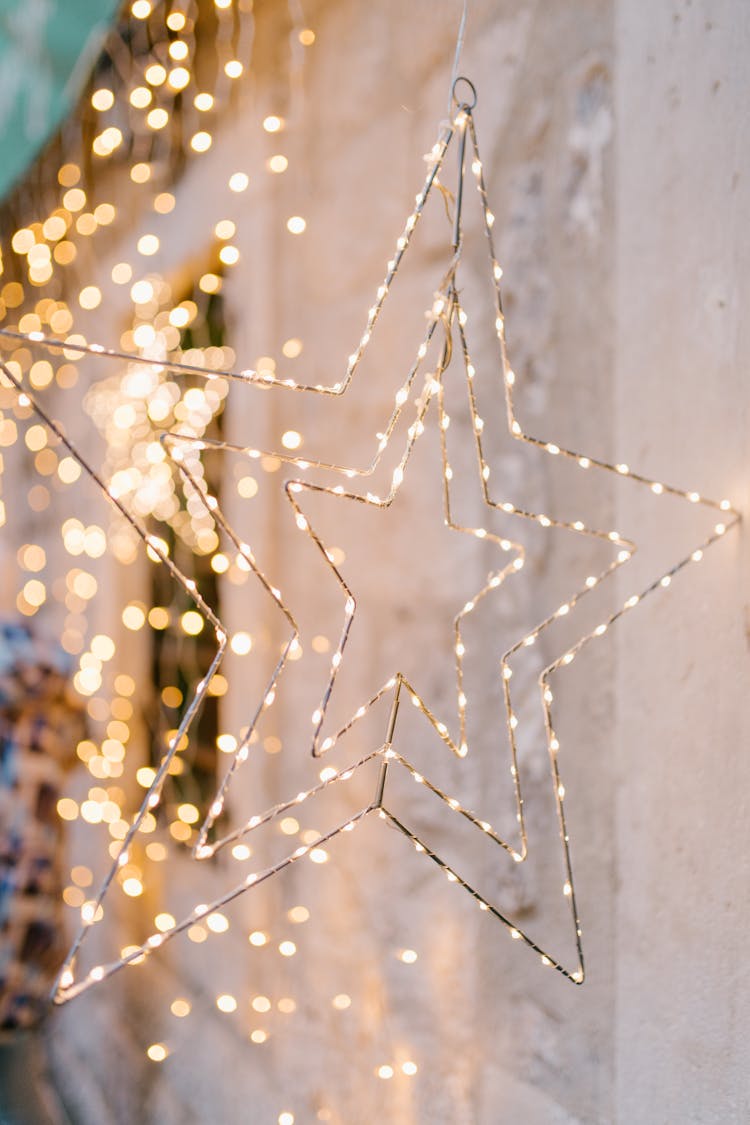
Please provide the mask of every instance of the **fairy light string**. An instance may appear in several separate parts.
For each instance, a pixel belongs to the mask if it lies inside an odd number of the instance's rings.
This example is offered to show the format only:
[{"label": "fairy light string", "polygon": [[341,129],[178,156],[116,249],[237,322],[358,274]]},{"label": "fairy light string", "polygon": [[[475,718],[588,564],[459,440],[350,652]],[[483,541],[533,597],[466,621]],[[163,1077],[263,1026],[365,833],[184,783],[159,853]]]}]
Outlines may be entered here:
[{"label": "fairy light string", "polygon": [[[355,352],[348,359],[346,378],[330,387],[277,379],[272,373],[221,371],[221,376],[331,395],[345,392],[371,338],[380,311],[430,191],[435,182],[453,133],[459,130],[461,139],[460,169],[464,169],[464,144],[468,135],[473,153],[472,165],[483,208],[496,300],[496,331],[502,358],[502,371],[508,422],[512,436],[544,450],[549,455],[574,461],[584,471],[594,468],[632,479],[656,495],[668,495],[721,512],[724,516],[711,535],[638,594],[631,595],[617,611],[559,655],[541,673],[539,681],[563,852],[566,879],[562,894],[570,902],[579,964],[571,969],[543,950],[495,906],[485,899],[384,805],[387,770],[393,765],[402,768],[444,802],[447,809],[472,823],[472,826],[521,861],[527,854],[516,754],[517,717],[511,704],[512,659],[521,648],[531,644],[560,617],[573,611],[580,599],[631,557],[636,545],[612,530],[609,533],[522,510],[506,500],[495,499],[489,491],[490,470],[482,445],[483,419],[479,416],[473,387],[475,373],[468,348],[466,325],[469,322],[458,297],[455,280],[463,243],[460,234],[463,177],[460,170],[456,196],[455,229],[460,233],[454,237],[455,259],[434,304],[424,349],[404,385],[406,396],[399,398],[372,465],[376,465],[395,429],[400,410],[407,400],[437,325],[443,323],[449,340],[454,330],[459,333],[484,500],[488,507],[538,522],[541,526],[563,528],[605,540],[619,550],[615,561],[603,573],[577,591],[554,613],[508,648],[500,660],[521,842],[518,848],[503,841],[487,822],[481,821],[419,772],[392,745],[399,705],[403,690],[450,748],[461,757],[465,755],[461,620],[523,560],[521,554],[492,580],[454,620],[460,740],[451,740],[447,726],[438,719],[400,673],[390,680],[361,708],[344,728],[328,739],[320,739],[326,711],[354,612],[353,595],[313,528],[298,498],[301,493],[316,491],[378,507],[388,506],[401,484],[411,450],[424,427],[425,412],[434,396],[437,399],[443,461],[444,512],[449,526],[480,538],[492,538],[506,552],[513,546],[483,529],[465,528],[453,523],[450,512],[450,481],[453,479],[444,442],[448,416],[443,412],[442,379],[450,359],[450,346],[446,343],[436,372],[428,374],[406,448],[384,499],[369,493],[363,496],[340,487],[319,486],[304,480],[287,481],[286,495],[294,512],[297,528],[311,538],[340,583],[348,610],[325,697],[313,717],[313,752],[320,755],[368,711],[387,692],[394,692],[388,736],[382,747],[363,758],[354,767],[327,776],[320,784],[254,818],[215,845],[206,844],[207,834],[222,807],[226,786],[220,791],[199,834],[198,859],[210,855],[231,840],[279,816],[291,807],[316,796],[326,786],[348,780],[356,771],[379,755],[383,761],[375,800],[320,839],[321,843],[352,829],[373,811],[410,840],[416,851],[435,862],[449,880],[469,893],[483,911],[491,913],[509,929],[512,939],[522,941],[538,953],[542,961],[579,984],[584,979],[580,921],[577,914],[564,806],[564,786],[559,771],[559,744],[552,721],[550,676],[569,665],[586,644],[605,633],[614,622],[656,590],[669,584],[674,576],[691,562],[699,561],[703,552],[740,518],[728,501],[712,501],[632,472],[627,465],[612,465],[526,434],[516,417],[513,404],[515,378],[505,356],[504,318],[499,286],[502,273],[493,249],[493,217],[488,205],[470,103],[461,103],[451,126],[444,130],[422,191],[368,316],[367,327]],[[182,931],[204,912],[221,906],[309,853],[308,844],[274,866],[246,877],[244,881],[206,907],[198,907],[188,918],[148,938],[135,952],[103,966],[97,966],[84,979],[76,981],[73,969],[82,938],[80,936],[65,965],[55,1000],[63,1003],[123,966],[139,959]],[[23,339],[52,348],[69,348],[79,353],[144,362],[143,357],[81,342],[53,340],[38,333],[21,334]],[[32,408],[66,446],[101,491],[107,487],[27,393],[8,367],[3,372],[20,394],[26,394]],[[224,521],[223,527],[285,614],[294,632],[289,644],[295,643],[293,617],[284,605],[281,594],[268,584],[254,564],[254,556]],[[345,472],[348,476],[364,475],[372,469],[355,470],[276,453],[273,455],[304,468],[308,464]],[[160,363],[161,368],[210,376],[220,374],[187,365]],[[115,500],[120,512],[152,550],[151,538]],[[182,720],[187,724],[202,700],[202,684]],[[185,440],[179,434],[168,439],[174,459],[179,462],[178,450]],[[217,641],[227,644],[219,618],[208,616],[217,630]],[[247,745],[241,745],[227,777],[246,756]],[[165,556],[157,555],[179,582],[179,573]],[[138,815],[142,818],[156,789],[152,786]],[[111,873],[96,902],[99,906],[113,878]],[[217,506],[210,505],[216,521],[224,520]],[[204,446],[223,447],[221,442],[204,442]],[[201,612],[211,611],[194,597]],[[137,830],[138,816],[128,838]],[[261,451],[244,450],[250,457]]]},{"label": "fairy light string", "polygon": [[279,386],[290,390],[340,396],[347,390],[359,366],[383,306],[445,159],[456,126],[454,122],[441,130],[440,136],[430,153],[431,163],[424,185],[416,197],[416,203],[396,243],[394,254],[388,262],[385,277],[369,310],[365,329],[356,348],[349,357],[344,378],[330,385],[305,383],[288,377],[279,377],[272,370],[247,368],[239,370],[227,370],[173,361],[167,357],[156,359],[134,352],[89,342],[79,334],[63,339],[56,339],[38,331],[26,333],[0,328],[0,336],[19,341],[31,342],[50,350],[60,349],[71,355],[86,355],[134,362],[169,372],[188,374],[206,378],[219,377],[243,383],[260,383],[265,386]]}]

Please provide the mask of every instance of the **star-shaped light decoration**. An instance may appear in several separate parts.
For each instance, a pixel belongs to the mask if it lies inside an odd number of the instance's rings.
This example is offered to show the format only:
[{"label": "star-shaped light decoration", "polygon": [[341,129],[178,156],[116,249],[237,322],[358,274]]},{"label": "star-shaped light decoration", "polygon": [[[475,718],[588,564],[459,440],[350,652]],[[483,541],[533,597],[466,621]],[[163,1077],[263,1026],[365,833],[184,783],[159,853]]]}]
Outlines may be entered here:
[{"label": "star-shaped light decoration", "polygon": [[[570,971],[547,953],[420,840],[410,827],[390,811],[384,803],[386,775],[391,763],[406,768],[419,784],[425,784],[442,799],[449,810],[465,817],[478,829],[520,860],[525,854],[504,842],[491,828],[417,772],[406,759],[394,749],[393,742],[400,699],[403,691],[407,691],[443,739],[451,743],[447,726],[430,711],[399,672],[356,713],[353,722],[388,690],[394,694],[385,742],[353,766],[329,776],[318,785],[248,821],[241,831],[250,831],[276,817],[289,808],[313,797],[328,785],[348,780],[358,768],[379,755],[383,759],[380,780],[372,802],[320,839],[320,843],[354,827],[371,812],[375,812],[405,835],[420,852],[429,856],[445,873],[450,881],[457,883],[478,901],[480,908],[493,914],[508,926],[513,938],[521,938],[539,953],[544,963],[553,965],[577,983],[583,979],[583,966],[564,812],[564,789],[558,769],[559,744],[552,725],[549,677],[558,669],[571,663],[583,646],[607,631],[609,625],[659,587],[668,585],[674,575],[691,561],[698,561],[704,548],[717,540],[738,517],[727,501],[709,502],[696,493],[688,493],[635,474],[626,465],[611,465],[526,435],[514,416],[512,394],[515,378],[504,357],[504,323],[499,297],[500,270],[492,246],[492,218],[487,203],[471,110],[473,106],[464,103],[459,106],[453,125],[448,132],[445,147],[457,127],[461,138],[460,169],[455,222],[460,230],[460,220],[466,135],[471,135],[474,158],[472,167],[476,175],[485,213],[485,226],[489,242],[493,276],[498,299],[496,329],[501,348],[503,375],[511,434],[541,448],[549,455],[573,460],[583,469],[596,468],[628,477],[657,495],[668,494],[729,514],[698,547],[650,584],[639,594],[632,595],[621,608],[550,663],[540,677],[549,755],[556,795],[567,877],[563,892],[570,902],[576,928],[579,965]],[[507,513],[534,519],[544,527],[560,526],[609,539],[620,550],[617,559],[607,570],[569,598],[562,606],[507,651],[501,662],[502,677],[505,684],[507,716],[512,755],[515,759],[515,720],[510,691],[511,658],[521,647],[533,644],[541,633],[560,617],[568,615],[586,593],[631,556],[633,546],[614,532],[605,533],[592,532],[582,524],[568,524],[521,510],[511,503],[492,499],[488,487],[490,468],[484,456],[481,438],[483,423],[477,411],[472,382],[475,374],[470,358],[464,329],[466,320],[455,289],[455,265],[447,287],[439,297],[443,304],[435,314],[445,320],[450,330],[457,323],[470,390],[469,394],[485,503]],[[142,945],[117,962],[97,967],[82,981],[74,983],[68,964],[57,999],[69,999],[130,961],[138,959],[193,923],[196,917],[216,908],[280,871],[310,851],[310,846],[304,846],[273,867],[247,876],[243,882],[209,905],[202,906],[168,931],[153,935]],[[312,528],[294,494],[312,490],[332,493],[382,507],[390,501],[345,492],[343,488],[313,485],[305,481],[292,481],[287,483],[287,494],[294,509],[299,530],[310,536],[333,570],[347,598],[347,620],[336,656],[342,657],[354,608],[349,590],[339,572],[329,560],[322,541]],[[445,433],[445,414],[442,404],[442,380],[445,362],[428,382],[403,462],[394,473],[391,492],[400,486],[406,459],[423,423],[424,412],[432,395],[438,396],[441,435]],[[329,688],[313,718],[313,747],[321,752],[331,748],[337,737],[351,727],[351,722],[334,736],[330,744],[319,738],[340,658],[332,667]],[[351,357],[346,379],[332,388],[294,384],[295,388],[337,394],[345,390],[362,349]],[[443,440],[443,469],[447,521],[451,526],[449,485],[451,474]],[[372,327],[388,286],[371,311],[361,348],[366,347]],[[198,857],[213,854],[216,848],[203,842]],[[462,612],[471,612],[485,589]],[[461,239],[456,239],[456,266],[460,258]],[[482,529],[462,529],[483,539]],[[455,625],[460,646],[460,613]],[[462,708],[459,661],[459,715]],[[239,376],[253,382],[253,375],[246,373]],[[423,193],[418,209],[425,205]],[[464,750],[464,744],[459,742],[459,754]],[[514,761],[514,777],[519,785]],[[521,807],[518,818],[522,825]],[[408,237],[400,252],[408,245]]]}]

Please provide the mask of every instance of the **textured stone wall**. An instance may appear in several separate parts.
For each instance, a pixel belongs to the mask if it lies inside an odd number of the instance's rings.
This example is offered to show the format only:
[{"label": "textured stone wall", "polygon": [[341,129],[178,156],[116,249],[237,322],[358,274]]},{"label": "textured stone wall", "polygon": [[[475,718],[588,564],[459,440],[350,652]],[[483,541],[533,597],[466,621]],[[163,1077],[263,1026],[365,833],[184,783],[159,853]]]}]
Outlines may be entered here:
[{"label": "textured stone wall", "polygon": [[[272,1125],[285,1110],[299,1121],[498,1124],[741,1122],[749,1113],[742,1050],[748,976],[742,960],[744,701],[747,667],[740,538],[735,532],[705,563],[625,621],[558,678],[555,718],[564,754],[566,805],[587,963],[587,983],[580,990],[547,968],[395,833],[374,819],[331,845],[326,865],[302,864],[232,907],[230,931],[196,948],[174,944],[131,979],[117,978],[59,1013],[54,1031],[57,1068],[76,1120],[151,1125],[199,1121]],[[605,4],[578,0],[570,5],[472,3],[462,66],[480,92],[476,118],[497,237],[519,417],[531,434],[674,483],[743,501],[747,390],[743,383],[746,178],[742,72],[748,28],[740,3]],[[318,40],[303,62],[288,50],[288,12],[277,3],[258,3],[253,95],[218,136],[210,158],[188,169],[165,225],[159,267],[167,273],[199,259],[228,203],[216,187],[233,169],[249,172],[252,187],[236,201],[241,259],[227,286],[233,342],[242,366],[279,353],[290,336],[305,344],[292,373],[329,384],[342,375],[426,168],[423,160],[445,115],[459,5],[431,0],[353,4],[323,1],[304,7]],[[450,621],[497,564],[491,546],[450,533],[442,525],[439,452],[432,417],[392,509],[380,513],[328,498],[309,506],[314,526],[345,555],[341,568],[360,603],[331,718],[343,720],[393,672],[402,670],[438,711],[455,693]],[[483,509],[458,367],[448,385],[454,518],[524,542],[527,565],[466,629],[470,757],[457,763],[411,707],[399,720],[396,746],[425,773],[509,836],[515,827],[497,672],[501,652],[611,558],[600,544]],[[523,867],[454,824],[423,789],[397,783],[388,791],[393,808],[512,918],[569,965],[575,953],[560,895],[563,873],[535,678],[544,664],[617,603],[605,589],[528,653],[516,672],[519,748],[531,850]],[[226,454],[226,480],[252,470],[260,486],[253,500],[230,499],[229,514],[299,614],[305,656],[285,676],[282,697],[232,791],[230,814],[238,820],[315,782],[320,766],[306,755],[310,718],[331,658],[313,653],[312,636],[338,637],[343,607],[341,594],[279,497],[287,467],[258,468]],[[287,428],[303,433],[303,454],[366,465],[424,330],[424,316],[449,259],[450,226],[436,197],[393,289],[358,381],[341,401],[232,388],[227,413],[230,440],[272,449]],[[637,576],[621,578],[622,596],[671,554],[683,531],[658,509],[641,510],[626,483],[581,471],[507,437],[481,233],[469,200],[461,294],[467,310],[492,479],[520,507],[644,538]],[[249,585],[225,590],[224,613],[257,639],[250,659],[231,662],[225,725],[239,729],[287,634],[270,600]],[[322,830],[370,801],[376,777],[358,777],[300,814],[300,828]],[[184,860],[165,879],[198,881],[180,894],[187,906],[232,884],[232,861],[224,858],[196,875]],[[387,706],[348,739],[335,766],[383,741]],[[145,1043],[171,1035],[175,1053],[160,1069],[143,1058]],[[277,832],[253,842],[259,867],[289,844]],[[176,1028],[167,1006],[181,992],[194,997],[193,1015]],[[288,122],[280,141],[261,132],[260,120],[273,111]],[[283,177],[268,176],[263,162],[277,148],[290,158]],[[391,453],[366,487],[385,492],[395,463]],[[240,1013],[222,1016],[213,1002],[221,991],[239,996]],[[273,999],[272,1013],[256,1017],[248,1001],[259,993]],[[294,213],[307,218],[304,236],[289,236],[284,223]],[[246,933],[259,928],[272,935],[267,948],[249,947]],[[311,920],[293,927],[286,912],[301,903]],[[278,941],[294,938],[297,956],[279,957]],[[249,1043],[250,1027],[269,1030],[267,1043]],[[294,1013],[279,1013],[278,998],[295,999]],[[331,1003],[342,992],[353,998],[345,1011]],[[388,1081],[375,1075],[383,1063],[397,1068]],[[408,1059],[419,1066],[413,1078],[398,1069]]]}]

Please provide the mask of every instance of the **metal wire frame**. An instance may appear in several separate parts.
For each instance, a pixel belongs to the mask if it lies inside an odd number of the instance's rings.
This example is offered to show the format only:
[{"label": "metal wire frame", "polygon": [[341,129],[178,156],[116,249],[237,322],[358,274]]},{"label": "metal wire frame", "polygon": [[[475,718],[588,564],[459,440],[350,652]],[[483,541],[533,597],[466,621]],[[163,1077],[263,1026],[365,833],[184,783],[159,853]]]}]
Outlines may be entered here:
[{"label": "metal wire frame", "polygon": [[[699,561],[704,549],[720,538],[740,516],[726,501],[712,501],[631,472],[627,466],[611,464],[570,451],[524,433],[514,414],[512,392],[515,378],[505,356],[503,317],[499,283],[501,272],[492,245],[492,216],[488,206],[471,107],[464,104],[459,109],[439,155],[439,162],[432,169],[421,199],[417,197],[417,218],[434,183],[453,132],[458,128],[461,138],[458,190],[454,226],[454,260],[438,293],[428,333],[405,384],[407,398],[438,323],[445,325],[446,341],[437,371],[429,376],[420,399],[416,419],[409,431],[407,447],[392,479],[391,490],[385,499],[344,491],[342,487],[330,488],[304,481],[286,481],[285,491],[295,513],[298,528],[311,536],[341,584],[348,611],[336,655],[340,658],[331,666],[331,677],[314,727],[313,753],[325,753],[385,693],[393,690],[394,697],[386,742],[355,765],[260,816],[254,817],[215,845],[206,845],[206,836],[221,807],[231,775],[246,755],[247,745],[241,745],[199,835],[195,851],[199,859],[213,854],[231,840],[267,822],[331,784],[350,778],[354,772],[378,755],[383,758],[378,791],[373,802],[317,842],[318,844],[352,828],[373,810],[404,834],[421,853],[433,860],[451,880],[467,891],[479,902],[480,908],[497,916],[509,929],[513,938],[521,939],[539,954],[544,964],[552,965],[577,984],[583,980],[581,931],[576,908],[568,835],[564,815],[564,790],[558,764],[559,743],[555,735],[550,704],[552,699],[549,683],[552,674],[572,661],[584,645],[601,635],[626,612],[663,585],[691,561]],[[334,736],[319,742],[327,704],[333,690],[355,608],[353,596],[340,573],[329,560],[323,543],[311,527],[295,495],[305,491],[327,492],[338,497],[386,508],[400,488],[410,454],[423,429],[430,398],[437,397],[443,458],[444,510],[448,526],[481,538],[489,537],[487,531],[456,526],[450,518],[450,481],[453,478],[445,446],[445,430],[447,428],[442,398],[442,377],[450,358],[453,327],[457,325],[469,393],[470,406],[485,504],[503,511],[538,521],[544,527],[565,527],[583,534],[606,538],[619,548],[618,558],[601,575],[578,591],[562,606],[502,654],[501,667],[521,844],[517,849],[501,839],[488,825],[420,774],[391,746],[402,688],[406,689],[440,736],[461,757],[466,752],[463,703],[459,702],[460,742],[451,739],[447,727],[431,711],[399,672],[390,680]],[[568,614],[583,596],[632,556],[635,545],[614,532],[601,532],[586,528],[582,523],[571,524],[522,510],[506,501],[498,501],[489,494],[490,470],[482,448],[483,423],[475,408],[474,373],[465,330],[468,321],[458,299],[455,278],[462,251],[460,230],[466,131],[471,137],[475,172],[483,210],[497,301],[496,330],[501,350],[501,366],[510,434],[545,450],[546,453],[574,460],[583,470],[592,467],[627,476],[656,494],[671,494],[692,503],[700,503],[727,514],[708,539],[651,583],[641,593],[630,597],[623,607],[549,663],[539,677],[551,769],[567,880],[562,892],[569,900],[576,932],[578,967],[568,970],[517,927],[412,832],[404,823],[383,805],[387,770],[392,762],[406,768],[415,780],[439,796],[450,810],[463,817],[520,861],[527,853],[522,801],[516,760],[516,717],[512,708],[510,659],[523,647],[530,644],[559,617]],[[109,965],[97,967],[82,981],[74,982],[72,967],[88,926],[84,926],[65,964],[55,998],[59,1003],[72,998],[123,965],[140,958],[195,922],[195,912],[165,933],[154,934],[141,947]],[[182,719],[179,729],[95,903],[100,905],[120,863],[127,861],[127,848],[147,811],[156,806],[161,783],[181,738],[202,700],[210,676],[206,676]],[[407,225],[405,246],[397,246],[397,258],[389,264],[385,293],[378,291],[378,301],[368,316],[368,326],[354,357],[350,357],[346,380],[332,389],[295,383],[294,388],[323,393],[344,393],[369,341],[372,328],[417,220]],[[257,567],[251,552],[234,534],[210,498],[205,498],[218,524],[220,524],[286,616],[294,632],[274,673],[272,685],[264,700],[275,694],[275,682],[283,669],[290,647],[296,640],[297,628],[279,593]],[[58,426],[42,410],[6,367],[5,375],[64,444],[99,488],[106,493],[106,485],[71,445]],[[258,884],[307,853],[312,845],[301,849],[269,869],[252,875],[210,906],[200,908],[201,914],[228,902],[251,886]],[[325,463],[274,454],[302,467],[306,465],[337,469],[350,476],[363,475],[373,469],[391,438],[403,404],[398,397],[382,449],[379,449],[370,469],[354,470]],[[517,567],[513,564],[492,577],[500,580],[485,587],[454,620],[459,701],[462,696],[460,619]],[[219,650],[211,666],[211,674],[220,660],[226,645],[226,630],[185,580],[181,582],[216,629]],[[170,560],[154,546],[153,540],[122,505],[109,497],[159,559],[179,582],[181,577]],[[166,439],[179,466],[178,448],[189,439],[172,435]],[[117,355],[95,345],[76,346],[93,354]],[[49,346],[68,347],[61,343],[38,338],[38,333],[29,337]],[[206,372],[203,368],[193,373],[226,377],[226,372]],[[512,546],[509,542],[492,537],[506,551]],[[184,478],[196,482],[184,466],[180,466]],[[180,369],[179,365],[159,364],[163,368]],[[120,358],[142,359],[119,352]],[[290,387],[289,381],[269,380]],[[523,562],[520,552],[513,563]],[[259,451],[245,451],[251,456]],[[206,446],[214,443],[192,443]]]}]

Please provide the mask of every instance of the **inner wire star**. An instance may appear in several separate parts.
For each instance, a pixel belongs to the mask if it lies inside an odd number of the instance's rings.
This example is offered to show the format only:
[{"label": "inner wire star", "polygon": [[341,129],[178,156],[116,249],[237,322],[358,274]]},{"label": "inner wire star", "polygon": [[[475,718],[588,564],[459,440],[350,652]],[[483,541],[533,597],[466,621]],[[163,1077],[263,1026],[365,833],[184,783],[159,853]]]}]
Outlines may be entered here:
[{"label": "inner wire star", "polygon": [[[471,528],[456,524],[451,512],[449,483],[452,477],[445,444],[446,417],[443,404],[441,379],[452,355],[452,330],[457,301],[451,270],[445,282],[443,296],[439,296],[432,309],[437,322],[443,321],[445,340],[435,371],[426,375],[423,391],[417,402],[417,413],[400,460],[393,472],[388,494],[382,498],[370,492],[363,494],[347,491],[341,486],[321,485],[298,479],[285,482],[285,494],[291,506],[296,529],[308,536],[332,572],[344,595],[345,609],[340,638],[331,660],[328,679],[322,698],[312,716],[311,751],[317,757],[329,751],[379,701],[403,682],[438,734],[459,758],[467,754],[466,729],[466,698],[463,688],[463,623],[489,593],[497,589],[506,577],[523,566],[523,550],[509,540],[490,533],[484,528]],[[424,421],[434,396],[439,404],[437,423],[441,438],[443,511],[445,524],[450,529],[496,545],[502,553],[516,556],[501,569],[490,575],[486,583],[461,609],[453,624],[453,647],[457,686],[458,735],[452,735],[446,722],[437,716],[408,684],[403,675],[392,676],[377,689],[346,724],[334,733],[325,737],[322,733],[327,710],[344,657],[356,609],[355,596],[332,559],[332,553],[313,528],[301,505],[301,494],[308,493],[330,496],[338,501],[353,500],[375,509],[388,509],[404,484],[408,463],[425,427]],[[237,751],[199,833],[196,849],[198,858],[206,858],[242,833],[244,829],[235,830],[209,844],[208,834],[221,810],[232,777],[242,761],[246,760],[260,711],[245,728]],[[217,504],[212,502],[210,506],[214,519],[239,550],[247,550]]]}]

